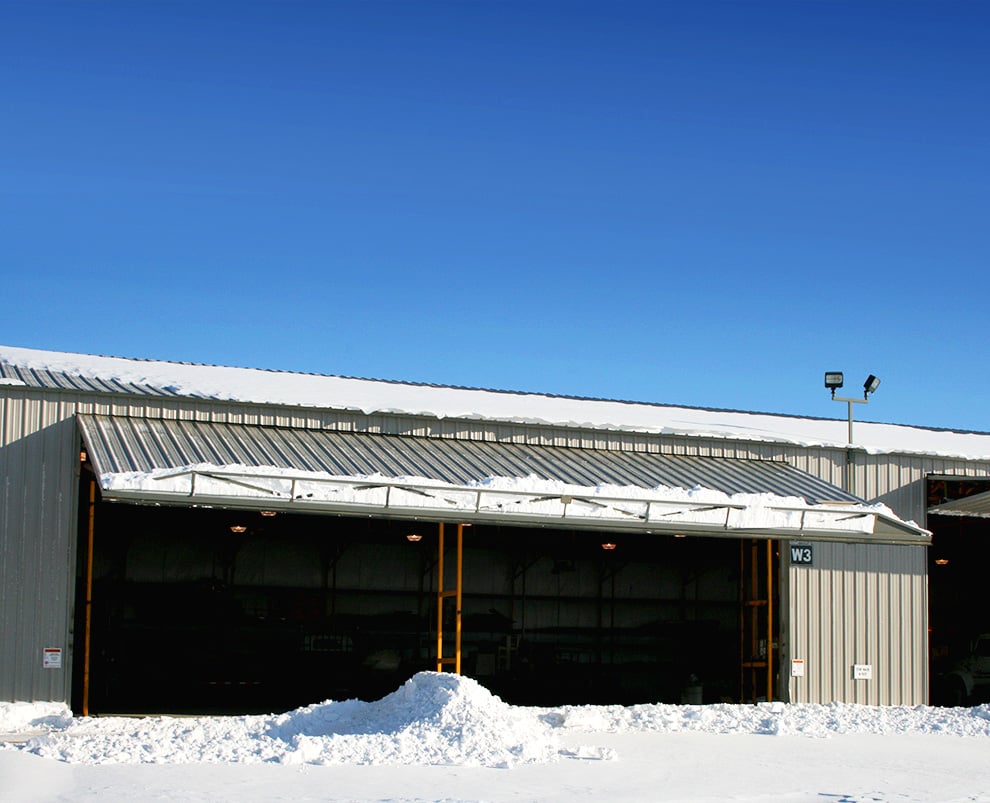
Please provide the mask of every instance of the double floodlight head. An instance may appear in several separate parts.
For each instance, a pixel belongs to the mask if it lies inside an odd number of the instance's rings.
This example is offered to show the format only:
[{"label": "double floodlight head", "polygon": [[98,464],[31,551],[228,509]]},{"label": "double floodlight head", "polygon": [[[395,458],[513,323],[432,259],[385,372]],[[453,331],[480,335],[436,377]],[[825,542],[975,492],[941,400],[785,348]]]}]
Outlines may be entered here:
[{"label": "double floodlight head", "polygon": [[[835,391],[843,386],[844,382],[844,376],[842,372],[825,372],[824,377],[824,383],[826,388],[830,390],[833,398],[835,397]],[[880,379],[874,375],[870,374],[864,383],[864,400],[870,394],[875,392],[880,383]]]}]

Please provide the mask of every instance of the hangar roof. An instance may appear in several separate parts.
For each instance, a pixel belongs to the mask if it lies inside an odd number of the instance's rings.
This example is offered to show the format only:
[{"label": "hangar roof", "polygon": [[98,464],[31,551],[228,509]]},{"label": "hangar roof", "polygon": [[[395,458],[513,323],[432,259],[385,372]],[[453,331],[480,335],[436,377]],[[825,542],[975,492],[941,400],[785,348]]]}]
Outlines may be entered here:
[{"label": "hangar roof", "polygon": [[[217,400],[395,414],[533,424],[782,443],[804,446],[846,447],[847,421],[621,401],[580,398],[251,369],[83,355],[0,346],[0,384],[71,390]],[[857,422],[856,448],[875,453],[924,454],[990,461],[990,433],[959,432],[897,425]]]}]

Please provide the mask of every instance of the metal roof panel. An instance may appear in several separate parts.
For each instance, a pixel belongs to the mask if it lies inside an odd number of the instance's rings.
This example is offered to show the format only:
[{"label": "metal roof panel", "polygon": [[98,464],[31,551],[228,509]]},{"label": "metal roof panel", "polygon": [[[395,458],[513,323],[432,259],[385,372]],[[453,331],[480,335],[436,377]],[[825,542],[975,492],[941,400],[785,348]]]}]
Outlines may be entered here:
[{"label": "metal roof panel", "polygon": [[83,415],[78,417],[86,440],[102,473],[146,472],[205,464],[217,466],[272,467],[340,476],[420,477],[456,484],[479,482],[493,476],[525,478],[530,476],[582,486],[613,485],[652,489],[657,487],[706,488],[729,494],[748,493],[798,497],[810,504],[864,501],[835,486],[781,462],[605,450],[566,447],[317,430],[289,429],[198,421]]}]

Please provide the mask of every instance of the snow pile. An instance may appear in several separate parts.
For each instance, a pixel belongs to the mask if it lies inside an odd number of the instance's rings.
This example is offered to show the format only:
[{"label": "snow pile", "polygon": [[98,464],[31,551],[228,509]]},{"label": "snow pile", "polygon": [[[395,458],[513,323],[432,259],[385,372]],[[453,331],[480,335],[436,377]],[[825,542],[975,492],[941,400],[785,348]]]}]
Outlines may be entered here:
[{"label": "snow pile", "polygon": [[557,755],[557,740],[550,727],[530,711],[505,704],[473,680],[458,675],[422,672],[414,676],[395,692],[374,703],[352,701],[342,704],[329,703],[307,707],[274,719],[269,734],[295,748],[292,761],[322,764],[353,763],[393,764],[454,764],[472,766],[505,766],[554,760]]},{"label": "snow pile", "polygon": [[925,706],[870,706],[844,703],[818,704],[787,704],[775,702],[752,705],[716,704],[703,706],[654,704],[629,706],[568,706],[543,710],[542,719],[554,727],[578,732],[614,733],[621,732],[696,732],[726,734],[797,735],[821,738],[842,734],[936,734],[964,737],[990,737],[990,704],[970,708],[949,708]]},{"label": "snow pile", "polygon": [[72,714],[68,707],[61,703],[39,702],[34,703],[18,702],[0,702],[0,733],[19,733],[27,731],[52,729],[68,727],[72,722]]},{"label": "snow pile", "polygon": [[0,705],[0,732],[20,732],[29,738],[11,744],[0,743],[0,750],[17,750],[73,764],[185,764],[196,763],[316,765],[420,765],[495,767],[553,763],[563,758],[607,760],[619,757],[612,748],[574,744],[586,734],[639,733],[692,733],[827,737],[843,734],[890,734],[990,738],[990,708],[886,707],[845,704],[672,705],[525,707],[509,706],[471,679],[458,675],[427,672],[417,674],[396,691],[376,702],[330,701],[274,716],[218,717],[72,718],[63,705],[17,703]]},{"label": "snow pile", "polygon": [[354,700],[321,703],[276,716],[214,717],[89,718],[52,722],[49,733],[28,739],[20,748],[37,755],[72,763],[99,764],[170,763],[248,763],[271,762],[287,764],[405,764],[503,767],[556,760],[559,751],[554,730],[533,711],[509,706],[469,678],[450,674],[419,673],[390,695],[371,703]]}]

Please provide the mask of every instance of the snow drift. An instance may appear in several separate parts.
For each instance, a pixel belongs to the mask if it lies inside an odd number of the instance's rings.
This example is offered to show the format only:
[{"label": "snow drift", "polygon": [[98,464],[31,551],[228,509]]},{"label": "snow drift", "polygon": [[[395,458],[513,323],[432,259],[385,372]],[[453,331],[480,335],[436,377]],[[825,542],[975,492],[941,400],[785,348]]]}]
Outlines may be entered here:
[{"label": "snow drift", "polygon": [[376,702],[328,701],[272,716],[217,717],[73,718],[67,708],[54,704],[0,703],[0,732],[22,732],[24,739],[0,745],[0,750],[18,750],[72,764],[108,764],[263,763],[329,765],[441,765],[500,767],[554,762],[562,758],[617,759],[614,750],[590,745],[562,750],[559,736],[630,732],[786,735],[825,738],[840,734],[925,734],[952,737],[990,738],[990,708],[883,707],[842,704],[673,705],[525,707],[508,705],[470,678],[449,674],[426,672],[415,675],[396,691]]}]

